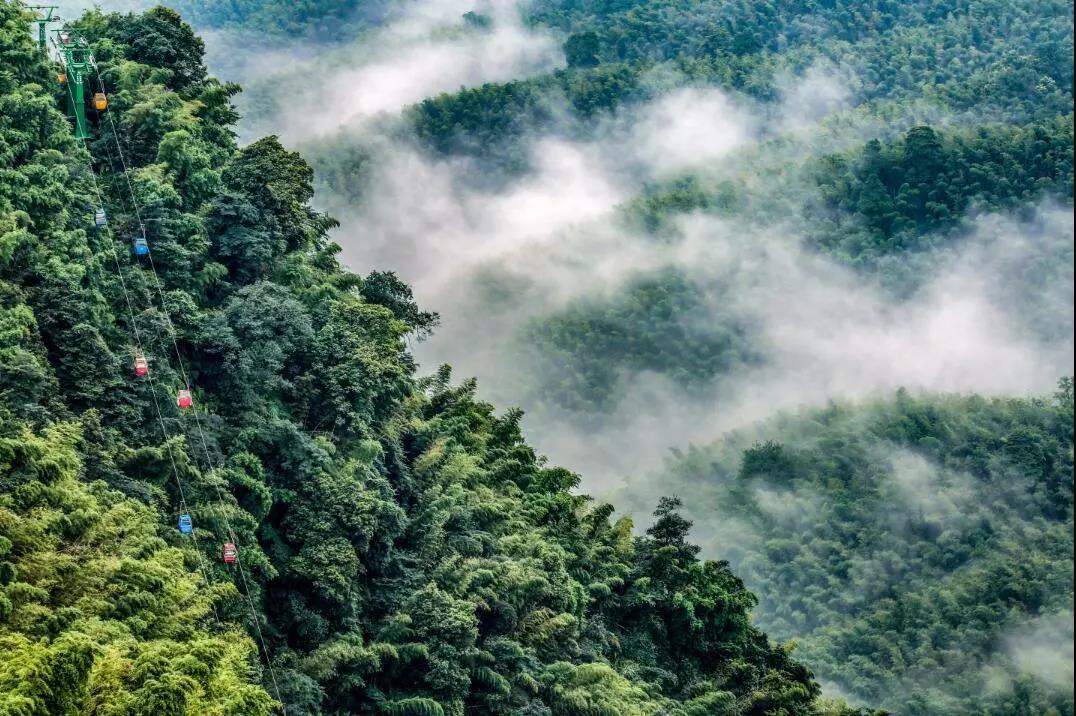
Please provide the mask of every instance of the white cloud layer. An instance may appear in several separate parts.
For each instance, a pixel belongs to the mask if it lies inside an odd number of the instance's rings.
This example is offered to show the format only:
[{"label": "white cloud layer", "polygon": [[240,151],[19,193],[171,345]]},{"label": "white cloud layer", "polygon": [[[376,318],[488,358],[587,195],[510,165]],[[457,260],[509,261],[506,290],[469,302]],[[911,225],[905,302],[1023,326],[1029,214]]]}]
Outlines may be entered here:
[{"label": "white cloud layer", "polygon": [[[341,129],[370,152],[370,174],[338,188],[340,196],[362,195],[357,203],[330,202],[345,226],[335,236],[354,270],[394,270],[414,286],[422,306],[441,312],[444,323],[433,339],[415,347],[424,367],[450,361],[459,375],[477,375],[484,393],[502,406],[519,404],[530,413],[524,425],[540,450],[584,475],[584,489],[599,490],[658,465],[670,447],[711,440],[725,431],[785,409],[903,388],[1018,395],[1048,390],[1072,365],[1072,212],[1044,206],[1036,223],[987,215],[937,263],[938,269],[911,298],[898,300],[874,283],[804,248],[803,223],[795,212],[811,189],[788,170],[810,154],[859,144],[878,129],[846,107],[856,80],[845,68],[819,65],[779,78],[780,102],[767,109],[712,88],[684,87],[607,120],[594,138],[583,141],[555,133],[535,138],[525,148],[533,156],[532,172],[498,189],[478,188],[474,164],[462,159],[434,159],[403,138],[394,119],[405,106],[437,92],[549,71],[564,62],[556,38],[521,24],[513,2],[498,0],[476,9],[471,2],[423,0],[402,5],[394,20],[344,48],[288,71],[285,87],[296,88],[272,127],[292,140],[318,137]],[[699,326],[730,313],[748,324],[766,360],[689,394],[658,374],[628,375],[617,407],[583,432],[575,418],[535,403],[532,354],[519,335],[528,320],[552,314],[577,297],[611,297],[631,277],[672,265],[703,287],[709,311],[683,318]],[[757,197],[750,220],[691,214],[677,222],[669,242],[639,235],[618,221],[616,207],[638,195],[645,185],[688,173],[741,182]],[[459,16],[473,8],[495,18],[491,30],[466,29]],[[308,72],[313,63],[334,68],[327,75]],[[1064,264],[1068,266],[1042,273],[1041,264]]]}]

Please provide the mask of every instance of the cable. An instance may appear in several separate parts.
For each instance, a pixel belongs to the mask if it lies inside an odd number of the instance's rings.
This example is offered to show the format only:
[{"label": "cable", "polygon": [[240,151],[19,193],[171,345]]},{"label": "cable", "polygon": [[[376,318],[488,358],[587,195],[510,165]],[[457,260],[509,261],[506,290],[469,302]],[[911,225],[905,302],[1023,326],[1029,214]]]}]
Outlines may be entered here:
[{"label": "cable", "polygon": [[[147,375],[150,386],[150,391],[161,428],[165,445],[180,497],[180,506],[185,514],[190,514],[183,485],[172,449],[170,438],[157,395],[156,384],[150,371]],[[105,231],[106,237],[116,268],[116,272],[123,292],[139,355],[145,356],[141,333],[116,249],[114,236],[106,218]],[[206,586],[210,585],[203,555],[197,545],[197,531],[192,531],[195,543],[195,551],[198,556],[199,568]],[[104,198],[92,166],[89,172],[98,201],[98,206],[104,207]],[[215,604],[210,603],[215,623],[220,626]],[[69,85],[68,93],[74,96]]]},{"label": "cable", "polygon": [[[108,243],[116,269],[116,273],[121,285],[137,348],[139,355],[146,355],[135,311],[128,291],[115,245],[115,238],[107,219],[104,227]],[[171,446],[169,433],[161,411],[155,383],[151,372],[146,375],[150,384],[150,391],[161,428],[166,450],[176,483],[180,498],[180,506],[184,514],[190,514],[183,485]],[[197,545],[198,535],[196,530],[192,530],[201,576],[207,587],[211,585],[205,563],[204,557]],[[98,201],[97,205],[103,208],[105,203],[96,175],[91,165],[89,172]],[[215,623],[220,627],[220,622],[215,603],[211,601],[210,606]],[[69,83],[66,88],[69,97],[74,103],[74,94]]]},{"label": "cable", "polygon": [[[286,716],[286,707],[282,699],[278,683],[250,589],[240,555],[240,550],[236,549],[236,563],[243,586],[244,595],[249,606],[253,623],[255,628],[282,712]],[[148,255],[148,262],[161,303],[161,308],[172,342],[181,376],[187,390],[190,390],[190,382],[178,344],[177,334],[169,314],[160,278],[156,270],[151,249]],[[145,226],[118,134],[112,115],[110,105],[106,104],[106,108],[103,113],[108,120],[133,206],[142,239],[147,240]],[[193,409],[195,423],[209,469],[223,469],[223,464],[214,468],[214,462],[210,454],[198,411]],[[213,482],[221,509],[222,518],[232,543],[239,542],[227,516],[227,508],[220,485]],[[108,94],[96,62],[91,57],[91,62],[100,90],[107,100]]]}]

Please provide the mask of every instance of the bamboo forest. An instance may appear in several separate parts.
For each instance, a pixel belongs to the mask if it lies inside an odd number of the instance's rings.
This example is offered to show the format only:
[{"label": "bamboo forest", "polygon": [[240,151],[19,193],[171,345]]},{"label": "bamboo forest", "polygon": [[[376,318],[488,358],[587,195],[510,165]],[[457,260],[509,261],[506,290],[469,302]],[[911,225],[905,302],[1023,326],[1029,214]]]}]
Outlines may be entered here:
[{"label": "bamboo forest", "polygon": [[1066,0],[62,0],[56,5],[0,0],[0,716],[1074,716],[1073,675],[1073,2]]}]

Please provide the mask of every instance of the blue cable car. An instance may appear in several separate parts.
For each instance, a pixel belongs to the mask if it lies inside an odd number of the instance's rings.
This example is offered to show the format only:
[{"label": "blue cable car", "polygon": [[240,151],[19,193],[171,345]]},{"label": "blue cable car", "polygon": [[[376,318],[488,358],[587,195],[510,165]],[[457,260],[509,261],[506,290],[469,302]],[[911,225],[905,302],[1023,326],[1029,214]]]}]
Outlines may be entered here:
[{"label": "blue cable car", "polygon": [[106,213],[104,208],[96,208],[94,216],[94,223],[97,228],[104,228],[107,224],[107,218]]},{"label": "blue cable car", "polygon": [[142,235],[134,238],[132,242],[134,254],[139,257],[143,257],[149,255],[149,248],[148,243]]},{"label": "blue cable car", "polygon": [[178,524],[179,530],[182,534],[190,534],[193,530],[193,526],[191,518],[189,514],[185,513],[179,516]]}]

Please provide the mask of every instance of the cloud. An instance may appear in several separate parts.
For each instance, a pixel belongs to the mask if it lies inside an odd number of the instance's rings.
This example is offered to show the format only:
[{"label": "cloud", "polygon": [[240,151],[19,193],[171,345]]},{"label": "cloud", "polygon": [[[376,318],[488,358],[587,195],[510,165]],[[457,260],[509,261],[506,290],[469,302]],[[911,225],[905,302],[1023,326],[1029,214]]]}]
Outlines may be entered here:
[{"label": "cloud", "polygon": [[[711,294],[708,306],[748,324],[764,362],[719,378],[707,388],[685,391],[660,376],[637,374],[623,380],[621,401],[600,427],[581,431],[572,416],[554,411],[538,412],[528,424],[540,448],[551,453],[553,458],[583,472],[585,489],[596,489],[615,484],[625,475],[643,473],[661,464],[669,447],[709,441],[724,432],[764,418],[780,410],[822,404],[831,399],[866,397],[903,387],[918,390],[1024,395],[1051,391],[1058,377],[1071,370],[1073,351],[1071,324],[1073,215],[1063,209],[1044,207],[1037,221],[1029,224],[1000,216],[986,216],[923,288],[910,299],[900,300],[825,257],[804,250],[794,226],[753,227],[737,221],[701,216],[686,217],[680,225],[683,242],[671,247],[649,246],[645,258],[632,252],[633,238],[619,233],[624,251],[585,255],[589,275],[601,275],[625,263],[640,269],[667,263],[677,266]],[[1063,267],[1031,287],[1009,271],[1014,265],[1031,266],[1047,262]],[[470,364],[465,353],[454,356],[463,372],[475,371],[488,383],[504,388],[495,366]],[[525,390],[511,395],[511,384],[500,399],[526,401]],[[480,331],[464,339],[472,346],[486,341]],[[1038,323],[1054,327],[1055,331],[1029,330]],[[585,284],[588,278],[580,272],[574,279]]]},{"label": "cloud", "polygon": [[[425,300],[436,302],[443,292],[461,298],[456,289],[495,264],[506,276],[515,272],[532,273],[538,264],[571,259],[559,252],[548,253],[542,248],[568,230],[604,216],[630,195],[614,178],[593,170],[595,159],[587,146],[548,138],[533,145],[537,168],[532,175],[493,192],[474,189],[466,179],[471,165],[463,160],[434,160],[409,147],[382,142],[373,150],[372,169],[362,201],[350,211],[340,206],[347,224],[340,237],[347,263],[357,267],[367,266],[399,270]],[[549,273],[543,279],[556,280]]]},{"label": "cloud", "polygon": [[[922,285],[909,297],[897,298],[874,282],[809,249],[799,211],[813,190],[799,168],[810,155],[858,144],[877,130],[877,119],[859,117],[847,107],[857,81],[845,68],[822,64],[780,77],[780,102],[769,108],[713,88],[682,87],[604,119],[585,140],[563,131],[530,138],[521,147],[533,157],[530,173],[496,187],[475,180],[476,165],[465,159],[432,157],[408,138],[399,110],[437,91],[550,71],[563,61],[553,36],[522,26],[512,3],[501,0],[482,9],[495,19],[489,32],[465,27],[459,17],[472,3],[413,2],[357,42],[267,79],[251,102],[276,94],[288,100],[270,122],[292,139],[344,137],[370,155],[362,177],[337,176],[334,196],[320,197],[344,223],[334,237],[344,248],[344,261],[356,271],[394,270],[414,286],[419,302],[443,315],[439,332],[414,348],[425,369],[450,361],[458,376],[477,375],[483,394],[501,406],[519,405],[529,412],[524,426],[539,450],[584,475],[584,489],[600,491],[659,466],[671,447],[703,442],[784,409],[905,388],[1021,395],[1048,390],[1072,366],[1072,211],[1044,205],[1033,222],[984,213],[967,235],[921,260]],[[524,338],[529,321],[554,315],[575,300],[613,301],[626,281],[670,267],[688,277],[703,293],[699,307],[678,318],[692,331],[732,316],[745,327],[762,360],[688,389],[663,374],[623,373],[617,403],[607,415],[577,415],[547,404],[536,376],[544,358]],[[655,237],[627,224],[618,208],[652,184],[691,173],[744,185],[748,208],[738,216],[695,213],[682,217]]]},{"label": "cloud", "polygon": [[[600,490],[659,465],[671,446],[710,440],[725,431],[785,409],[835,398],[857,398],[897,389],[1017,394],[1048,391],[1072,363],[1072,252],[1072,212],[1045,205],[1031,223],[999,215],[982,215],[970,233],[924,264],[924,283],[912,297],[898,299],[875,283],[806,248],[800,222],[784,213],[795,197],[775,196],[771,216],[741,218],[692,213],[671,227],[676,240],[658,241],[625,225],[616,208],[641,189],[641,183],[691,168],[702,117],[710,116],[723,138],[708,149],[707,171],[731,173],[767,150],[756,136],[757,123],[741,110],[714,113],[734,104],[707,93],[696,118],[679,125],[659,121],[668,108],[703,96],[689,91],[612,123],[608,134],[594,142],[543,138],[529,146],[536,158],[534,172],[497,190],[474,189],[466,160],[434,160],[409,147],[387,140],[376,153],[368,192],[346,220],[339,238],[349,264],[358,269],[393,268],[414,284],[421,302],[441,312],[444,324],[434,338],[415,349],[424,366],[450,361],[460,375],[477,375],[486,395],[501,405],[520,405],[530,413],[525,425],[540,450],[584,475],[584,489]],[[734,316],[747,327],[764,360],[688,392],[663,376],[646,373],[625,375],[618,405],[598,422],[534,401],[538,355],[520,338],[529,320],[555,314],[575,298],[611,298],[627,280],[671,265],[703,289],[703,310],[680,319],[704,327],[718,316]]]},{"label": "cloud", "polygon": [[[245,125],[245,135],[267,130],[281,135],[285,141],[295,143],[345,129],[354,131],[388,113],[393,114],[424,98],[490,82],[499,82],[548,72],[565,63],[559,44],[551,35],[524,26],[516,4],[507,0],[488,0],[477,5],[473,0],[426,0],[401,3],[382,26],[371,28],[352,41],[328,48],[301,42],[270,49],[256,46],[246,53],[235,48],[245,46],[233,32],[211,36],[210,54],[213,67],[223,67],[225,77],[246,83],[247,97],[240,97],[240,107],[258,108],[259,122]],[[478,9],[493,21],[487,30],[465,25],[462,14]]]},{"label": "cloud", "polygon": [[968,476],[955,474],[940,467],[920,454],[904,449],[896,449],[881,458],[889,463],[889,479],[886,483],[887,491],[892,490],[894,499],[885,501],[885,512],[878,519],[889,519],[899,523],[907,517],[924,518],[945,522],[946,526],[967,522],[975,512],[974,505],[966,504],[974,499],[975,484]]},{"label": "cloud", "polygon": [[1073,616],[1071,612],[1063,612],[1042,617],[1032,621],[1020,629],[1014,630],[1005,640],[1005,649],[1018,670],[1034,677],[1054,688],[1072,694],[1074,678]]},{"label": "cloud", "polygon": [[695,168],[706,166],[726,156],[749,141],[754,133],[752,128],[757,120],[743,107],[738,105],[724,92],[711,88],[704,89],[689,87],[674,91],[643,108],[636,118],[632,133],[631,149],[653,176],[659,178],[677,175]]},{"label": "cloud", "polygon": [[802,74],[783,72],[778,75],[776,84],[780,96],[776,113],[778,130],[782,133],[794,133],[814,130],[817,124],[828,116],[848,108],[857,81],[850,68],[834,66],[831,62],[820,61],[812,65]]}]

